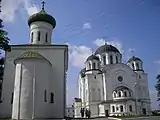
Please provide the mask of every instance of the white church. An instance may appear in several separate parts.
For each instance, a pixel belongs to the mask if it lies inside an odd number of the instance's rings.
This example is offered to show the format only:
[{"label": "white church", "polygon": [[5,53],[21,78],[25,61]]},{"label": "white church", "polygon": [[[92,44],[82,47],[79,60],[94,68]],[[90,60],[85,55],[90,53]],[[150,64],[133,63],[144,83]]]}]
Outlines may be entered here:
[{"label": "white church", "polygon": [[0,107],[0,118],[24,119],[50,119],[54,118],[59,119],[63,119],[65,115],[66,99],[66,75],[68,67],[68,45],[61,45],[51,44],[52,40],[51,41],[52,32],[56,25],[55,19],[50,15],[45,12],[44,7],[44,3],[42,9],[39,13],[34,14],[28,18],[28,23],[30,32],[30,36],[29,43],[25,44],[11,45],[11,52],[6,52],[5,56],[4,75],[2,87],[2,93]]},{"label": "white church", "polygon": [[80,111],[82,108],[87,109],[91,111],[91,117],[106,116],[139,115],[151,115],[151,104],[148,86],[148,82],[147,75],[143,68],[143,61],[137,57],[133,56],[133,57],[129,59],[127,63],[122,63],[122,55],[117,48],[111,45],[105,44],[98,48],[95,53],[88,57],[85,63],[85,68],[81,70],[78,77],[79,93],[79,97],[75,99],[74,108],[75,106],[75,117],[81,117]]}]

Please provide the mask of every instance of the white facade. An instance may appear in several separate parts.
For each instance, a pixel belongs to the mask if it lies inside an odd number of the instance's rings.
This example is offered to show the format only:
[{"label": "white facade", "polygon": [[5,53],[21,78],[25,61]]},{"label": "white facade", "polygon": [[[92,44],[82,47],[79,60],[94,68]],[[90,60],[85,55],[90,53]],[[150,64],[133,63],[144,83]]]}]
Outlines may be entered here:
[{"label": "white facade", "polygon": [[[34,22],[30,24],[30,44],[16,45],[11,45],[11,52],[7,52],[5,58],[4,75],[2,93],[2,102],[0,105],[0,117],[4,118],[8,118],[12,117],[12,119],[49,119],[53,118],[56,119],[62,119],[65,117],[66,101],[66,77],[68,66],[68,45],[55,45],[51,44],[51,39],[53,27],[50,22],[44,20],[47,18],[51,18],[43,9],[43,14],[41,17],[41,12],[35,16],[33,15],[34,19],[32,18]],[[43,18],[44,15],[46,18]]]},{"label": "white facade", "polygon": [[133,56],[130,60],[128,60],[127,64],[125,64],[121,62],[122,56],[118,50],[114,47],[106,44],[97,49],[97,50],[94,55],[89,56],[86,61],[85,64],[86,65],[84,69],[79,73],[79,81],[78,79],[79,87],[79,102],[75,101],[75,104],[79,104],[79,108],[75,108],[75,117],[80,117],[80,110],[78,110],[82,108],[89,109],[91,112],[91,116],[94,117],[98,116],[127,115],[150,115],[151,113],[151,106],[148,85],[147,73],[144,72],[143,67],[143,62],[138,58]]}]

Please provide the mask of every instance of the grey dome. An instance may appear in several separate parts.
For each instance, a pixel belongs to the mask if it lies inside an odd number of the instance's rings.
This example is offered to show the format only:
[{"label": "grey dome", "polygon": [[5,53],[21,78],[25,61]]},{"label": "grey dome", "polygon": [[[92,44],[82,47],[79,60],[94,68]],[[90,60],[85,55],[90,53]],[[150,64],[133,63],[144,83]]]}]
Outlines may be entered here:
[{"label": "grey dome", "polygon": [[114,46],[105,44],[105,45],[102,46],[97,49],[95,53],[97,56],[97,54],[101,54],[107,52],[115,52],[120,53],[118,49],[115,47]]},{"label": "grey dome", "polygon": [[99,60],[99,57],[96,56],[92,54],[92,55],[87,58],[87,61],[92,60]]},{"label": "grey dome", "polygon": [[137,61],[141,61],[141,62],[143,61],[139,58],[134,56],[128,60],[128,62]]}]

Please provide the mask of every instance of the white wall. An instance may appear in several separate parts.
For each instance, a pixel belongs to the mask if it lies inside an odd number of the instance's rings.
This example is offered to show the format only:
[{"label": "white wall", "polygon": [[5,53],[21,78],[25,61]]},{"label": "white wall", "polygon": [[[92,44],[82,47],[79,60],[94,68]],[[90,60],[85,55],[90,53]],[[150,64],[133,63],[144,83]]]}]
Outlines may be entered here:
[{"label": "white wall", "polygon": [[[0,115],[3,117],[11,116],[11,106],[12,108],[10,101],[11,101],[11,97],[14,87],[14,80],[15,76],[14,74],[15,70],[15,66],[13,63],[14,59],[18,57],[25,52],[30,51],[28,50],[33,50],[36,52],[38,52],[48,59],[51,63],[52,64],[51,77],[52,78],[49,84],[49,87],[50,91],[54,91],[55,99],[55,100],[54,104],[47,103],[49,104],[49,110],[44,112],[51,118],[62,118],[65,116],[66,98],[66,88],[65,71],[65,67],[67,70],[68,62],[68,57],[67,46],[63,45],[59,45],[39,46],[35,46],[34,48],[31,46],[26,45],[18,46],[15,45],[11,47],[13,52],[7,53],[6,58],[4,73],[3,90],[3,94],[2,99],[3,101],[1,105]],[[42,74],[46,71],[41,70]]]}]

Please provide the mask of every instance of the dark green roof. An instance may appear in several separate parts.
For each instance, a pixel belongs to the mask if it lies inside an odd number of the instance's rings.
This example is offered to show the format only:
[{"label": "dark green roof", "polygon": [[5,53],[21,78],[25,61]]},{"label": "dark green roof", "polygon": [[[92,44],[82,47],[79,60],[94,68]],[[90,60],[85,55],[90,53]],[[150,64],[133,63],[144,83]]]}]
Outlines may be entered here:
[{"label": "dark green roof", "polygon": [[42,21],[50,23],[53,27],[54,29],[56,25],[56,22],[54,18],[50,15],[45,12],[45,10],[42,10],[38,13],[36,13],[29,17],[28,22],[29,27],[31,23],[38,21]]},{"label": "dark green roof", "polygon": [[141,61],[141,62],[143,61],[139,58],[134,56],[128,60],[128,62],[137,61]]},{"label": "dark green roof", "polygon": [[87,61],[92,60],[99,60],[99,57],[95,56],[96,55],[92,55],[88,57],[87,60]]},{"label": "dark green roof", "polygon": [[106,45],[104,45],[100,47],[96,50],[95,55],[104,53],[109,52],[115,52],[120,53],[118,49],[115,47],[114,46],[105,44]]},{"label": "dark green roof", "polygon": [[37,52],[32,51],[28,51],[24,53],[16,59],[15,60],[15,61],[21,59],[29,59],[29,58],[42,59],[47,60],[49,62],[46,58],[39,53]]}]

